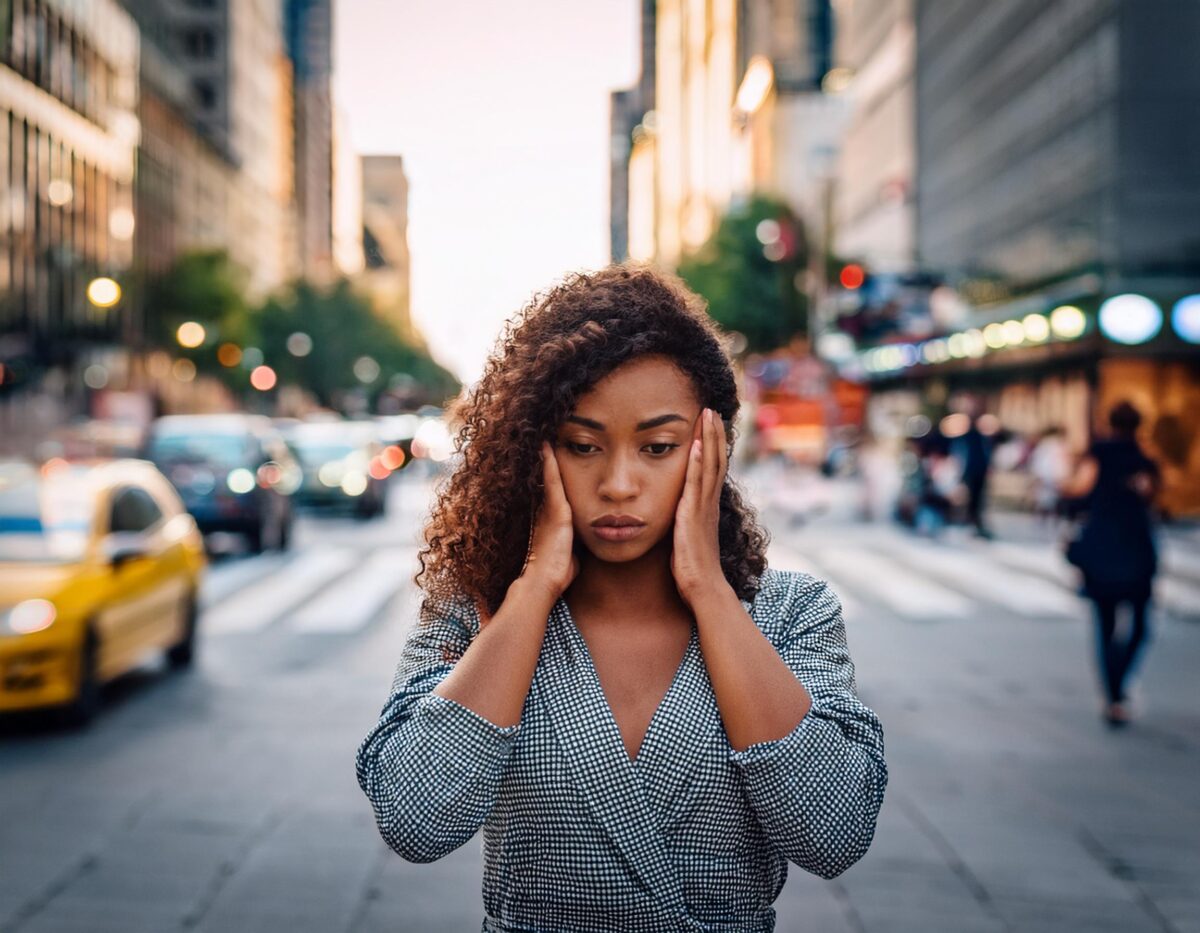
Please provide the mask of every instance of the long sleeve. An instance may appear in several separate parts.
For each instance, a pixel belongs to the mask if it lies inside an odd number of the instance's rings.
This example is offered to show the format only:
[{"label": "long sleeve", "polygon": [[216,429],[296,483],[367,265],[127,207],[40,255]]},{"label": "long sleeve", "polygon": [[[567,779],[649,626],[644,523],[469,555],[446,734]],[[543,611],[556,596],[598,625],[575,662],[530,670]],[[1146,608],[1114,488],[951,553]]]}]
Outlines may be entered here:
[{"label": "long sleeve", "polygon": [[478,631],[478,616],[461,606],[434,606],[427,600],[402,652],[390,695],[376,724],[359,747],[356,763],[358,781],[373,807],[381,836],[398,855],[412,862],[428,862],[441,858],[470,839],[490,815],[505,766],[520,726],[500,727],[459,703],[430,693],[449,674]]},{"label": "long sleeve", "polygon": [[812,708],[790,735],[729,754],[742,773],[744,789],[764,831],[785,857],[803,869],[827,879],[839,875],[865,855],[873,837],[888,778],[884,755],[882,726],[876,715],[858,700],[855,691],[854,666],[849,655],[840,602],[826,583],[804,575],[785,574],[784,592],[780,596],[778,636],[772,638],[779,653],[812,697]]}]

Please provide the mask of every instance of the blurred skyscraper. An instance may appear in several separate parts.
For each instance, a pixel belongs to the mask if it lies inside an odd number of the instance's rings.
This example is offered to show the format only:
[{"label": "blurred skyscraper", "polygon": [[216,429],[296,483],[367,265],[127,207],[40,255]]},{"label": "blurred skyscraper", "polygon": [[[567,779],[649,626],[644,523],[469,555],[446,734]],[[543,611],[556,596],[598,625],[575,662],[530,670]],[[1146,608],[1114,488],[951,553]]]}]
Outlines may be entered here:
[{"label": "blurred skyscraper", "polygon": [[635,142],[635,130],[639,137],[644,130],[640,127],[646,114],[655,110],[655,46],[656,0],[641,0],[640,37],[640,70],[638,82],[630,88],[612,92],[610,107],[610,242],[611,258],[617,262],[629,257],[630,162]]},{"label": "blurred skyscraper", "polygon": [[185,0],[123,0],[145,32],[183,75],[190,89],[186,115],[229,160],[235,170],[228,205],[228,231],[225,245],[232,258],[246,269],[252,294],[262,294],[291,278],[298,271],[294,203],[292,71],[284,41],[284,21],[281,0],[207,0],[201,4]]},{"label": "blurred skyscraper", "polygon": [[[673,268],[685,254],[703,245],[730,204],[755,192],[779,196],[799,209],[811,208],[815,223],[822,215],[827,179],[833,169],[841,104],[820,92],[832,57],[832,12],[828,0],[718,0],[703,7],[677,0],[659,0],[655,8],[655,104],[652,117],[634,128],[629,162],[627,222],[629,254]],[[620,226],[620,218],[613,224],[615,247]]]},{"label": "blurred skyscraper", "polygon": [[298,243],[301,263],[307,274],[319,278],[331,276],[334,270],[334,192],[334,109],[332,97],[333,50],[332,0],[286,0],[287,43],[294,75],[296,201],[299,219]]},{"label": "blurred skyscraper", "polygon": [[362,233],[365,269],[360,280],[378,314],[393,325],[402,336],[418,345],[423,345],[423,340],[412,324],[410,305],[410,262],[407,235],[408,203],[408,181],[401,155],[368,155],[361,158]]},{"label": "blurred skyscraper", "polygon": [[[138,31],[127,13],[112,0],[95,0],[86,4],[54,0],[0,3],[0,399],[0,434],[19,434],[24,422],[54,420],[56,411],[77,405],[84,388],[76,370],[97,345],[112,345],[130,337],[137,326],[127,301],[107,282],[89,291],[89,284],[99,277],[120,276],[132,264],[135,227],[133,182],[138,141]],[[12,395],[43,381],[54,389],[34,402]]]},{"label": "blurred skyscraper", "polygon": [[846,71],[846,123],[838,158],[833,204],[833,226],[836,231],[836,253],[856,259],[876,271],[910,272],[915,264],[914,219],[916,152],[914,117],[915,99],[915,31],[912,0],[854,0],[840,4],[837,25],[837,64]]}]

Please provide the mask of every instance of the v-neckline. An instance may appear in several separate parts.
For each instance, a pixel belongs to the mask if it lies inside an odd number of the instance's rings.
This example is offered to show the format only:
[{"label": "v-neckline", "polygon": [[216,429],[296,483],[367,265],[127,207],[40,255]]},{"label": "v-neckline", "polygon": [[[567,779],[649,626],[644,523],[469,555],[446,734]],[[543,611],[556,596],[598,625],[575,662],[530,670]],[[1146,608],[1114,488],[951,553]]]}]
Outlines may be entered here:
[{"label": "v-neckline", "polygon": [[615,714],[604,690],[593,656],[585,638],[579,629],[564,596],[560,601],[570,631],[579,644],[593,683],[608,717],[615,729],[621,746],[622,757],[634,768],[643,760],[656,723],[662,716],[683,677],[694,649],[698,643],[698,635],[696,627],[692,625],[687,646],[666,691],[660,699],[650,719],[634,756],[628,755]]}]

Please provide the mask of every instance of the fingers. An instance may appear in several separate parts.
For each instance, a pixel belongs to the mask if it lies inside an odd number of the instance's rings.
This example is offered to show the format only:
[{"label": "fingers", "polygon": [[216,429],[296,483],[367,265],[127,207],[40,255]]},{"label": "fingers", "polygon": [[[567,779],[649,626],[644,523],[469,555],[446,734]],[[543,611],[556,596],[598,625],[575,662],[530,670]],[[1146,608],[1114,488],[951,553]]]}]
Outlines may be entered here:
[{"label": "fingers", "polygon": [[549,442],[543,442],[541,452],[543,468],[543,480],[545,500],[549,507],[559,515],[568,515],[570,511],[556,457]]},{"label": "fingers", "polygon": [[701,496],[703,479],[702,472],[702,443],[699,429],[703,418],[702,414],[697,423],[689,449],[684,488],[679,504],[695,509],[699,506]]},{"label": "fingers", "polygon": [[706,501],[719,497],[727,466],[726,435],[723,421],[713,409],[704,409],[701,418],[703,425],[703,496]]}]

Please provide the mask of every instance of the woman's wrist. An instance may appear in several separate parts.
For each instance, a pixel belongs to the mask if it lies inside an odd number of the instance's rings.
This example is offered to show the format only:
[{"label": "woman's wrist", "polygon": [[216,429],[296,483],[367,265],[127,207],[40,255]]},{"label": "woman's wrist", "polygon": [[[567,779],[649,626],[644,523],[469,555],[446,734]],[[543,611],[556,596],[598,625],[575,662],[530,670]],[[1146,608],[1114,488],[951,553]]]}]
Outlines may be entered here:
[{"label": "woman's wrist", "polygon": [[538,574],[528,571],[515,579],[508,589],[506,596],[506,601],[510,598],[514,598],[521,602],[528,602],[539,609],[544,605],[547,614],[562,594],[564,588],[544,578]]}]

